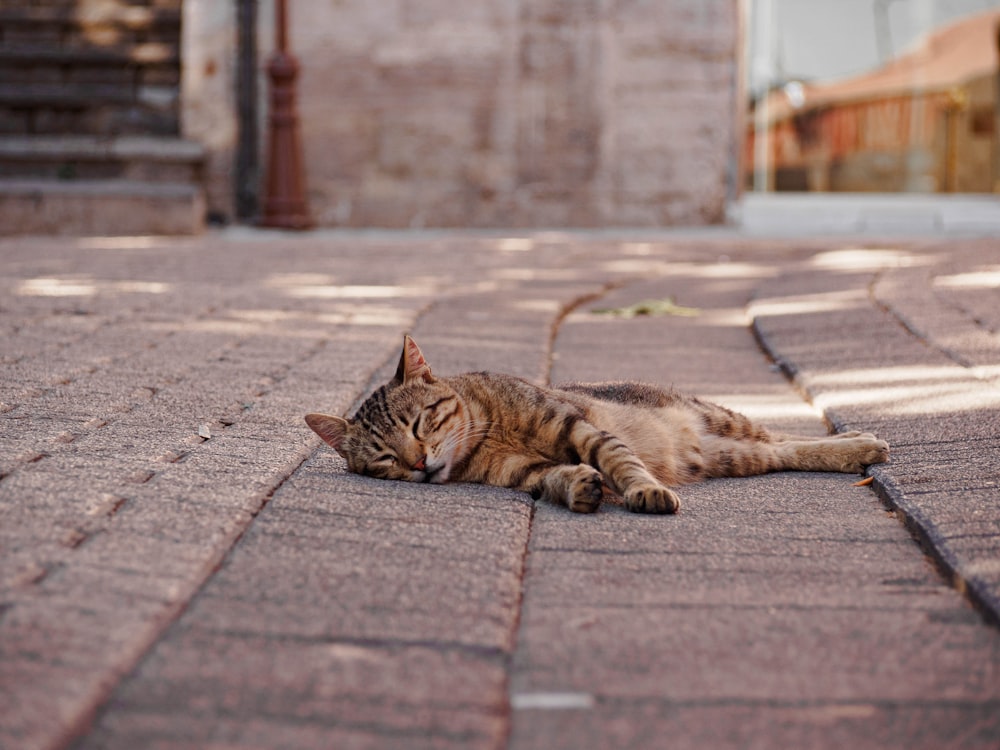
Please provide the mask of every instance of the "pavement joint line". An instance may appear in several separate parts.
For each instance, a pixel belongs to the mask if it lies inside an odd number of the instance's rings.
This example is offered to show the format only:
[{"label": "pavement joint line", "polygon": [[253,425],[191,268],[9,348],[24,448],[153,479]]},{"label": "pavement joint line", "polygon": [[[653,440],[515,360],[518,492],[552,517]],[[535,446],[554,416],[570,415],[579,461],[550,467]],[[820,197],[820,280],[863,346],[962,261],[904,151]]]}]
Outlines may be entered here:
[{"label": "pavement joint line", "polygon": [[545,365],[546,366],[544,383],[551,384],[551,373],[555,352],[555,342],[563,322],[571,315],[581,308],[606,296],[612,292],[626,287],[638,281],[638,279],[620,279],[607,282],[599,289],[579,296],[571,300],[562,306],[554,318],[550,327],[550,335],[547,343],[548,351]]}]

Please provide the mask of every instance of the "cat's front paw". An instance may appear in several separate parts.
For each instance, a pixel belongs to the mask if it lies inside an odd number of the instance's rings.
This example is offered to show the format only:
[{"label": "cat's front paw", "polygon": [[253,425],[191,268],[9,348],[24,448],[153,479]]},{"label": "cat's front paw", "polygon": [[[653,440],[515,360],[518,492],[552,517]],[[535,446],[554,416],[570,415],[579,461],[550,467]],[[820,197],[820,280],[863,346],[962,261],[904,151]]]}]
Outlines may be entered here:
[{"label": "cat's front paw", "polygon": [[680,500],[676,493],[664,487],[657,485],[644,485],[636,487],[631,487],[624,494],[624,502],[627,509],[631,512],[657,514],[672,514],[678,512],[680,505]]},{"label": "cat's front paw", "polygon": [[583,513],[591,513],[597,511],[603,496],[603,478],[599,471],[589,466],[581,464],[577,467],[575,475],[569,483],[567,505],[571,511]]}]

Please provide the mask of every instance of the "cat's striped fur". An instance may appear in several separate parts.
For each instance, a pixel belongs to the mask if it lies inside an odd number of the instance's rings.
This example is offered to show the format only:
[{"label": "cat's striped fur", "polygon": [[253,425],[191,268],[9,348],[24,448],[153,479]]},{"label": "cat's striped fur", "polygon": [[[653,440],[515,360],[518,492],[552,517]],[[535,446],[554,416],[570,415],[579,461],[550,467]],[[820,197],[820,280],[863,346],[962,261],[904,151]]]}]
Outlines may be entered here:
[{"label": "cat's striped fur", "polygon": [[417,345],[407,336],[395,378],[374,392],[350,419],[322,414],[307,414],[307,424],[346,459],[350,471],[374,477],[419,482],[467,481],[516,488],[580,512],[592,512],[599,506],[605,487],[622,496],[628,510],[669,514],[679,509],[679,499],[671,487],[711,477],[740,477],[785,470],[861,472],[865,465],[886,461],[889,445],[870,434],[857,432],[822,438],[796,437],[772,433],[733,411],[669,389],[634,383],[572,384],[548,389],[509,375],[482,372],[435,378]]}]

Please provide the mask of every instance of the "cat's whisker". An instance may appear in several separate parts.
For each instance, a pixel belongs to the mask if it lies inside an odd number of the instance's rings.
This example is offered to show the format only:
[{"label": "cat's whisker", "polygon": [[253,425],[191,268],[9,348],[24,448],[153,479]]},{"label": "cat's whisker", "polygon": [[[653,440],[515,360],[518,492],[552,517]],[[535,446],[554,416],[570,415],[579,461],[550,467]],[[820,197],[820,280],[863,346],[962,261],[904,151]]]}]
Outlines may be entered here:
[{"label": "cat's whisker", "polygon": [[448,457],[448,459],[459,458],[458,453],[470,447],[470,443],[489,434],[491,427],[487,425],[476,425],[472,420],[467,420],[446,435],[440,444],[438,451],[440,455]]}]

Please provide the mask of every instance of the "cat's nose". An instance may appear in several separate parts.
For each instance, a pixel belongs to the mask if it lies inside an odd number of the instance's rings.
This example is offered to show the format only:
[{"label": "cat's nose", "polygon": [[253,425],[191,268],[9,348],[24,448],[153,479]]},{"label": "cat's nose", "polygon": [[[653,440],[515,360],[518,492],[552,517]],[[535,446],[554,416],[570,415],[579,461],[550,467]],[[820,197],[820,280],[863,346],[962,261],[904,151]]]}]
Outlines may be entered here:
[{"label": "cat's nose", "polygon": [[426,470],[426,455],[422,455],[413,465],[414,470],[422,471]]}]

